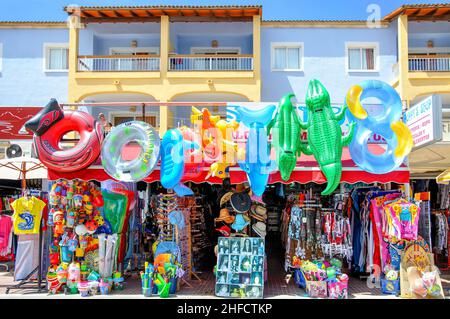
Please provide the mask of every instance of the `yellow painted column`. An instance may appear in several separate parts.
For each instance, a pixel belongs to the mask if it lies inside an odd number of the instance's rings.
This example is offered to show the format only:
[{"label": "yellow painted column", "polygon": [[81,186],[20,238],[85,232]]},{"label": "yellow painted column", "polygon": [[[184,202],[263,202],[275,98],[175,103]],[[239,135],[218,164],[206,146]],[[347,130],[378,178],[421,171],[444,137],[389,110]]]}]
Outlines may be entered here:
[{"label": "yellow painted column", "polygon": [[69,17],[69,46],[68,69],[69,67],[68,74],[68,102],[73,103],[78,102],[75,95],[76,89],[76,83],[75,79],[78,65],[79,38],[79,27],[80,29],[79,18],[74,15]]},{"label": "yellow painted column", "polygon": [[261,30],[261,17],[258,15],[253,16],[253,62],[254,76],[256,81],[257,89],[257,96],[253,97],[254,101],[261,101],[261,34],[260,36]]},{"label": "yellow painted column", "polygon": [[400,15],[398,19],[398,55],[399,77],[399,88],[398,86],[399,93],[403,101],[406,101],[407,106],[409,107],[409,102],[410,98],[409,89],[410,89],[408,76],[409,70],[409,66],[408,39],[408,15]]},{"label": "yellow painted column", "polygon": [[[163,84],[168,85],[167,74],[169,64],[168,63],[168,58],[170,46],[170,24],[168,16],[161,16],[160,35],[160,73]],[[161,138],[169,127],[169,106],[160,106],[160,114],[159,112],[160,120],[159,131]],[[168,97],[164,98],[166,99],[161,99],[161,102],[166,101]]]}]

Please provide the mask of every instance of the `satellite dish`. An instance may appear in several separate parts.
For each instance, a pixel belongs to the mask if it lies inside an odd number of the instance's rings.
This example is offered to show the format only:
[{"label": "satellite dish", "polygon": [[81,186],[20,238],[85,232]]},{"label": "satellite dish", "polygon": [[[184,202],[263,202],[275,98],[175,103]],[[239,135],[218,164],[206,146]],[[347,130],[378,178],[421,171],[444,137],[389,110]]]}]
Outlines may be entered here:
[{"label": "satellite dish", "polygon": [[22,149],[19,145],[15,144],[11,144],[6,150],[6,154],[7,158],[12,158],[21,157],[23,152],[22,153]]}]

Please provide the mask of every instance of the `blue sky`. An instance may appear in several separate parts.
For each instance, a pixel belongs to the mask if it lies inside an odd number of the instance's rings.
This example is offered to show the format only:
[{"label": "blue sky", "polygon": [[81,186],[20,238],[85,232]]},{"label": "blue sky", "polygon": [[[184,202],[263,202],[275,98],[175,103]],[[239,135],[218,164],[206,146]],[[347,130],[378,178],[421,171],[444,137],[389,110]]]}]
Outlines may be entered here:
[{"label": "blue sky", "polygon": [[153,1],[155,0],[0,0],[0,21],[61,21],[65,20],[67,16],[62,10],[65,5],[75,4],[83,6],[96,5],[101,6],[124,5],[234,5],[238,4],[242,5],[257,4],[263,5],[263,16],[264,20],[275,19],[352,19],[350,20],[359,19],[366,20],[369,15],[366,10],[374,7],[369,5],[378,5],[383,16],[400,6],[404,4],[431,3],[441,3],[445,0],[434,1],[430,0],[322,0],[232,0],[190,0],[171,0],[167,1],[161,0]]}]

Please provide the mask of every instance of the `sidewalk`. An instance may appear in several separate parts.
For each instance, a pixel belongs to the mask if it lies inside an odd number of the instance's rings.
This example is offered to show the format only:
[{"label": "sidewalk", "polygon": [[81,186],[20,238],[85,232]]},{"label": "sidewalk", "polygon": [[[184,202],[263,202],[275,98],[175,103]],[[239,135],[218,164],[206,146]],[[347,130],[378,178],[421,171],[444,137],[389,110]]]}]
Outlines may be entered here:
[{"label": "sidewalk", "polygon": [[[264,292],[265,299],[289,298],[302,299],[309,299],[304,290],[299,288],[294,283],[292,278],[288,284],[278,276],[269,277],[269,281],[265,283]],[[220,299],[214,296],[214,287],[215,281],[212,273],[202,274],[202,281],[188,281],[193,287],[191,288],[184,284],[177,294],[170,298],[193,299]],[[62,294],[54,295],[48,295],[44,293],[39,294],[35,293],[31,290],[26,291],[22,290],[12,290],[8,296],[5,292],[7,286],[13,284],[13,274],[4,272],[0,274],[0,299],[5,298],[15,299],[24,297],[28,298],[45,299],[49,298],[54,299],[74,299],[83,298],[78,295],[66,295]],[[380,289],[376,288],[372,289],[368,288],[365,281],[353,278],[350,278],[349,285],[349,299],[401,299],[399,297],[381,294]],[[138,278],[135,276],[126,280],[126,288],[121,291],[114,291],[112,295],[105,296],[98,295],[88,298],[93,299],[146,299],[141,293],[141,286]],[[440,275],[445,290],[450,288],[450,272],[446,272]],[[155,296],[151,298],[159,298]]]}]

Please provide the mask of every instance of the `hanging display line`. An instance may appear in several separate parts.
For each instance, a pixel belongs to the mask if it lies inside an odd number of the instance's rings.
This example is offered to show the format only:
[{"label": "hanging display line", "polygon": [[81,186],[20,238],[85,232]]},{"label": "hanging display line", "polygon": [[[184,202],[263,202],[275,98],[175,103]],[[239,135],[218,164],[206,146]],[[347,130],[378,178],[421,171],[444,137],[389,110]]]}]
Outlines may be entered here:
[{"label": "hanging display line", "polygon": [[[409,173],[404,161],[414,145],[411,133],[402,120],[402,104],[398,94],[389,84],[375,80],[364,81],[351,87],[345,97],[343,107],[336,113],[331,106],[330,94],[321,82],[314,79],[309,82],[305,99],[307,112],[301,120],[292,104],[293,93],[282,97],[278,106],[270,105],[260,108],[233,106],[234,110],[226,120],[217,115],[211,114],[208,108],[199,109],[192,107],[191,125],[167,130],[160,140],[156,131],[151,125],[138,121],[127,122],[115,127],[106,134],[99,122],[86,112],[65,110],[53,99],[34,117],[25,124],[26,129],[34,133],[34,141],[38,157],[48,169],[49,179],[115,180],[131,182],[144,181],[149,182],[160,181],[165,188],[171,189],[179,196],[192,195],[192,191],[183,183],[190,181],[195,182],[221,183],[228,176],[233,184],[248,181],[255,196],[260,197],[269,183],[327,183],[322,195],[331,195],[341,183],[385,183],[389,182],[408,183]],[[60,143],[68,130],[79,132],[80,139],[72,148],[62,148]],[[381,104],[377,116],[370,115],[361,101],[369,98],[377,98]],[[177,106],[228,106],[228,103],[204,103],[176,102]],[[373,133],[381,136],[386,140],[386,145],[375,145],[368,142]],[[161,103],[141,103],[142,108]],[[246,127],[248,132],[240,136],[239,129]]]}]

